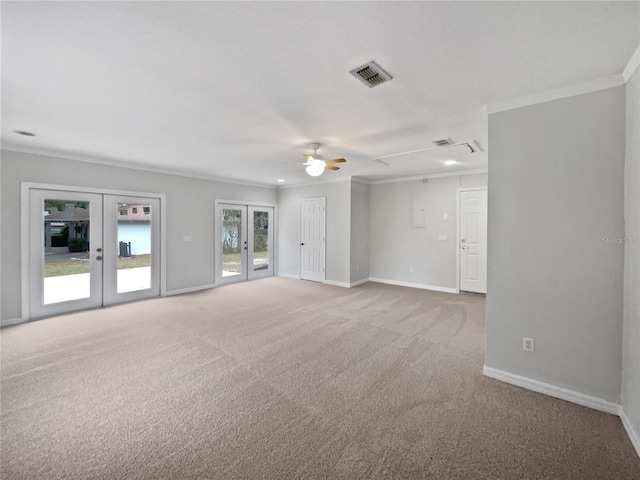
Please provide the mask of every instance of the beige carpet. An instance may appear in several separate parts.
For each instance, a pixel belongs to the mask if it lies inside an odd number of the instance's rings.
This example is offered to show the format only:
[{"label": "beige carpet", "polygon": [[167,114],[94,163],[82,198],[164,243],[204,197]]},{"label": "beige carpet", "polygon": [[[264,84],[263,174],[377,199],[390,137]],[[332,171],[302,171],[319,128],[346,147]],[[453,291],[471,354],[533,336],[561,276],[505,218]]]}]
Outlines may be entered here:
[{"label": "beige carpet", "polygon": [[278,277],[191,294],[137,303],[39,321],[2,329],[1,479],[393,479],[633,479],[640,480],[640,462],[618,418],[482,377],[485,298],[474,295],[451,295],[371,283],[350,290]]}]

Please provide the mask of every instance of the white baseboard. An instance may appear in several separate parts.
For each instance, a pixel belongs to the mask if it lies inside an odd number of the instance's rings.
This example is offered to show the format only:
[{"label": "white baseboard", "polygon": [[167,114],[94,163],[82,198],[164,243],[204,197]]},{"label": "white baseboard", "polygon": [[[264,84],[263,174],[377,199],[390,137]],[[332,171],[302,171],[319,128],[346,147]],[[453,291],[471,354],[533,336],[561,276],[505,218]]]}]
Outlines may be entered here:
[{"label": "white baseboard", "polygon": [[370,277],[368,281],[374,282],[406,287],[422,289],[440,292],[458,294],[459,292],[457,289],[453,288],[436,286],[421,284],[399,281]]},{"label": "white baseboard", "polygon": [[637,453],[640,458],[640,432],[636,431],[628,417],[624,409],[620,407],[619,415],[623,425]]},{"label": "white baseboard", "polygon": [[209,285],[205,285],[194,287],[193,287],[182,289],[167,291],[164,296],[171,296],[183,294],[203,290],[214,288],[217,286],[214,284],[207,284]]},{"label": "white baseboard", "polygon": [[611,414],[618,415],[620,411],[620,405],[601,398],[592,396],[522,376],[490,367],[485,365],[483,369],[483,374],[488,377],[521,387],[556,398],[568,401],[583,406],[591,408]]},{"label": "white baseboard", "polygon": [[298,280],[300,279],[300,275],[282,273],[278,273],[277,276],[287,278],[298,279]]},{"label": "white baseboard", "polygon": [[367,278],[350,283],[333,281],[334,280],[325,280],[324,283],[328,285],[337,286],[345,288],[352,288],[357,286],[368,282],[370,280]]},{"label": "white baseboard", "polygon": [[330,280],[326,280],[325,279],[324,284],[346,288],[350,288],[351,286],[351,284],[349,283],[341,282]]},{"label": "white baseboard", "polygon": [[2,320],[0,323],[0,328],[2,328],[28,322],[28,319],[18,318],[14,318],[12,319]]}]

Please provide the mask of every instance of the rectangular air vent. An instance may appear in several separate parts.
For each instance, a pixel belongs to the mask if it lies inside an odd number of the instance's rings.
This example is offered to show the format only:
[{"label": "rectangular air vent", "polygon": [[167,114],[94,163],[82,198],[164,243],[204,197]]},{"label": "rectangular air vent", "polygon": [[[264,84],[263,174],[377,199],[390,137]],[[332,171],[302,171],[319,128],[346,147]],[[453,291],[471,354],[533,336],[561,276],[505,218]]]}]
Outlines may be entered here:
[{"label": "rectangular air vent", "polygon": [[448,138],[444,139],[441,139],[433,141],[434,144],[439,147],[451,145],[454,143],[452,139]]},{"label": "rectangular air vent", "polygon": [[380,85],[394,78],[386,72],[373,61],[371,61],[348,72],[370,88]]}]

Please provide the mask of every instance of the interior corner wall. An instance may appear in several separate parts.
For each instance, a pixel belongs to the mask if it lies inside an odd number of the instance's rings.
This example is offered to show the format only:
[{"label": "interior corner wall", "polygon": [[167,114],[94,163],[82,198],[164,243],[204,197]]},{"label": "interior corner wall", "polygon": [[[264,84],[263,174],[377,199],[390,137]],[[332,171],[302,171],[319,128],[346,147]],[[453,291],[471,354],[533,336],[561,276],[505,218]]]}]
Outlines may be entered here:
[{"label": "interior corner wall", "polygon": [[[52,157],[3,150],[0,156],[2,221],[2,264],[1,273],[2,279],[1,320],[11,320],[21,317],[21,276],[28,274],[21,271],[20,253],[21,249],[21,182],[44,183],[80,187],[166,194],[166,289],[171,291],[208,286],[214,284],[214,199],[224,199],[275,204],[277,193],[275,188],[254,187],[111,166]],[[188,243],[183,242],[183,235],[189,235],[192,241]],[[191,271],[191,277],[187,277],[187,271]]]},{"label": "interior corner wall", "polygon": [[[370,278],[427,288],[435,287],[455,290],[457,285],[457,193],[459,187],[487,187],[487,174],[476,174],[435,178],[430,178],[426,184],[421,179],[407,181],[376,184],[370,186]],[[416,228],[412,227],[413,195],[424,195],[424,227]],[[440,240],[440,235],[445,235],[447,240]],[[443,214],[448,214],[448,219],[444,221]]]},{"label": "interior corner wall", "polygon": [[333,282],[342,285],[350,284],[350,257],[351,181],[348,179],[343,181],[324,183],[308,186],[278,189],[278,274],[283,276],[300,277],[300,246],[301,220],[300,201],[306,199],[326,197],[326,231],[325,280],[329,283]]},{"label": "interior corner wall", "polygon": [[[486,337],[486,366],[613,402],[619,404],[621,383],[624,228],[623,207],[625,128],[625,87],[604,90],[489,115],[489,154],[488,283]],[[522,336],[535,338],[535,353],[523,352]]]},{"label": "interior corner wall", "polygon": [[625,229],[624,242],[625,256],[624,279],[624,321],[623,332],[621,404],[639,439],[640,437],[640,69],[635,74],[626,85],[626,145],[625,168]]},{"label": "interior corner wall", "polygon": [[352,180],[351,185],[351,248],[350,271],[350,284],[369,279],[369,185]]}]

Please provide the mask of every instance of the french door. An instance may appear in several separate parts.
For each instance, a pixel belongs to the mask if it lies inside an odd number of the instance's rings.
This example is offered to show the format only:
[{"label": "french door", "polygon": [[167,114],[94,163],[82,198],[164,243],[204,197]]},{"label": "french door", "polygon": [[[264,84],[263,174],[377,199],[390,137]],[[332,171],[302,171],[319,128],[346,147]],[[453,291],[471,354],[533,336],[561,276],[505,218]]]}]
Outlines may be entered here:
[{"label": "french door", "polygon": [[273,207],[268,207],[220,203],[217,208],[218,224],[218,266],[216,276],[217,283],[222,284],[254,279],[273,275],[273,219],[274,211]]},{"label": "french door", "polygon": [[118,303],[160,295],[160,199],[152,198],[40,189],[29,189],[29,317],[34,318]]}]

